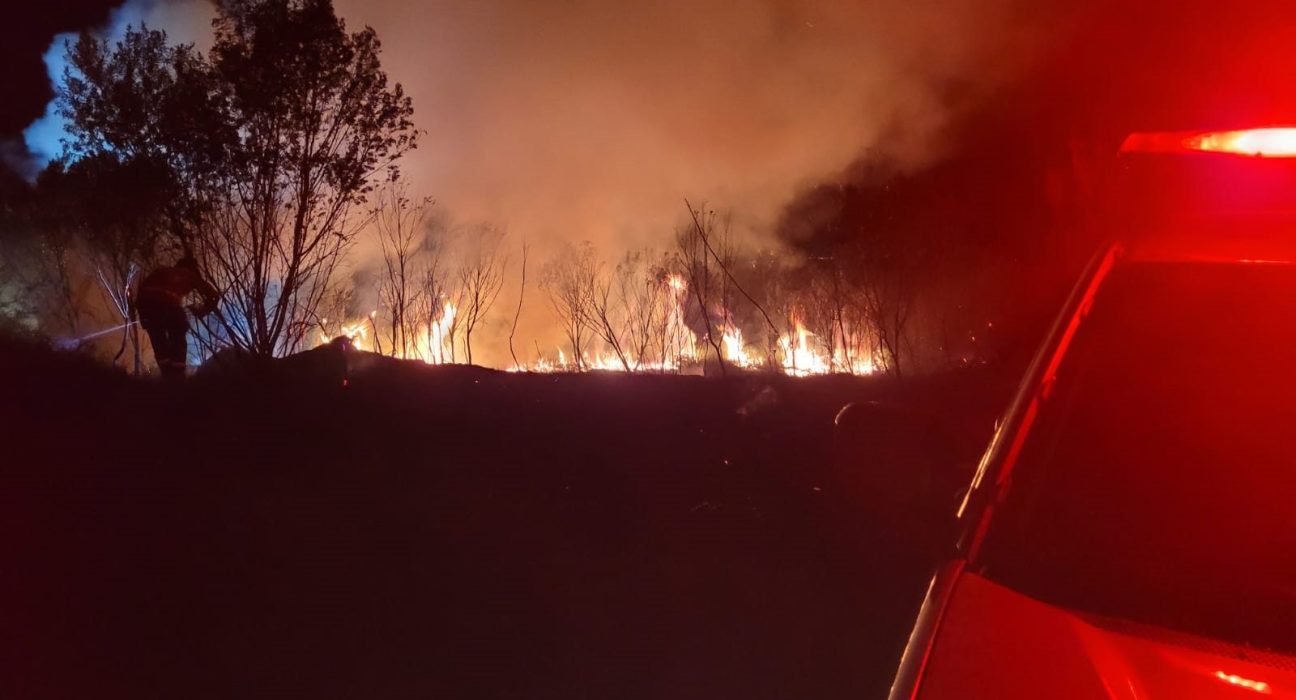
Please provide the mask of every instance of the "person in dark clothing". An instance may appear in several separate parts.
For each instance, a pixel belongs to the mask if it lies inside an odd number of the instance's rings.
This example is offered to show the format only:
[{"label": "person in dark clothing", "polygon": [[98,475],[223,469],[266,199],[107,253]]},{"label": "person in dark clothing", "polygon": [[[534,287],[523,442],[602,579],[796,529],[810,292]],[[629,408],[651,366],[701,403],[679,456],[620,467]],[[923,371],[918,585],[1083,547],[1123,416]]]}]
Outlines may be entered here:
[{"label": "person in dark clothing", "polygon": [[143,278],[135,295],[134,304],[140,323],[148,334],[153,347],[154,355],[163,378],[169,380],[183,380],[186,372],[187,352],[186,336],[189,329],[185,301],[192,294],[197,293],[201,299],[200,304],[188,308],[200,318],[215,309],[220,297],[218,291],[203,278],[194,259],[186,256],[182,258],[173,266],[164,266],[156,269]]}]

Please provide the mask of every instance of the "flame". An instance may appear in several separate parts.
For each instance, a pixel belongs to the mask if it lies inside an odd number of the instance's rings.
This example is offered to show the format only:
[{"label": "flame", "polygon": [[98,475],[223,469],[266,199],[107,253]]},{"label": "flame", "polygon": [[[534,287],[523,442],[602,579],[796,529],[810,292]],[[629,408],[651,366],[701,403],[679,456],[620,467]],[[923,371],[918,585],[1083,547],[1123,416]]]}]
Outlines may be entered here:
[{"label": "flame", "polygon": [[583,370],[670,372],[680,372],[699,361],[699,338],[686,321],[689,283],[681,274],[669,274],[656,281],[651,299],[638,312],[652,315],[655,338],[651,348],[640,357],[624,346],[619,354],[609,347],[580,352],[579,360],[571,359],[562,347],[556,348],[556,360],[551,356],[540,356],[530,363],[516,363],[507,370],[545,373]]},{"label": "flame", "polygon": [[[443,305],[440,317],[429,324],[421,323],[416,326],[415,340],[412,352],[404,353],[403,359],[417,359],[429,364],[450,364],[455,356],[453,344],[454,340],[453,329],[458,310],[454,304],[448,301]],[[403,356],[398,351],[397,356]]]},{"label": "flame", "polygon": [[583,356],[583,364],[587,369],[609,371],[623,371],[625,368],[624,364],[613,354],[601,353],[592,358],[587,354]]},{"label": "flame", "polygon": [[[586,370],[620,371],[681,372],[697,368],[711,348],[692,329],[686,321],[689,283],[682,275],[670,274],[660,281],[659,294],[653,301],[659,341],[641,358],[622,348],[623,357],[607,348],[581,352],[578,360],[561,347],[556,347],[556,356],[539,356],[530,364],[514,364],[507,370],[544,373]],[[861,350],[865,336],[845,326],[832,331],[826,342],[816,342],[817,337],[795,314],[789,319],[791,330],[777,339],[775,358],[762,358],[763,352],[748,346],[743,333],[729,310],[719,306],[714,312],[718,318],[714,328],[720,335],[720,350],[727,364],[743,370],[756,370],[771,364],[790,376],[800,377],[838,373],[865,375],[875,373],[879,368],[870,352]],[[343,336],[350,338],[354,348],[364,351],[385,350],[402,359],[417,360],[430,364],[451,364],[466,360],[455,354],[457,306],[448,300],[442,305],[437,319],[417,325],[404,347],[395,347],[399,343],[383,343],[375,310],[365,317],[342,325],[337,334],[319,333],[319,345]]]},{"label": "flame", "polygon": [[669,303],[666,324],[666,332],[668,340],[668,347],[664,357],[659,358],[660,368],[678,370],[685,364],[696,362],[698,358],[698,337],[687,324],[685,316],[685,305],[687,301],[688,282],[679,274],[670,274],[666,279],[669,290]]},{"label": "flame", "polygon": [[794,376],[805,376],[817,374],[829,374],[832,365],[825,356],[810,347],[809,339],[815,335],[808,331],[801,322],[793,317],[793,323],[795,328],[793,333],[786,334],[779,339],[778,343],[782,356],[782,366],[785,373]]},{"label": "flame", "polygon": [[762,364],[745,346],[741,329],[727,323],[722,334],[722,340],[725,357],[731,364],[744,369],[750,369],[758,367]]},{"label": "flame", "polygon": [[[419,360],[429,364],[449,364],[454,356],[452,344],[454,340],[452,331],[458,308],[453,303],[447,302],[442,307],[440,316],[434,322],[417,324],[406,348],[394,347],[393,354],[402,359]],[[318,335],[317,347],[342,337],[349,338],[354,348],[361,351],[372,352],[378,349],[373,332],[376,328],[376,309],[364,318],[343,324],[337,333],[331,334],[321,329]],[[322,318],[321,323],[326,326],[329,320]]]},{"label": "flame", "polygon": [[[326,334],[323,329],[319,333],[319,341],[317,346],[324,345],[342,337],[347,337],[355,348],[364,351],[370,351],[369,342],[369,329],[373,313],[369,317],[342,325],[338,333],[332,335]],[[322,323],[327,323],[327,319],[323,319]]]},{"label": "flame", "polygon": [[[794,315],[791,319],[793,330],[779,338],[778,343],[782,370],[790,376],[806,376],[839,373],[859,375],[870,375],[879,370],[871,352],[862,351],[864,335],[845,327],[833,331],[828,343],[831,353],[812,341],[816,336]],[[847,348],[856,348],[853,354]]]}]

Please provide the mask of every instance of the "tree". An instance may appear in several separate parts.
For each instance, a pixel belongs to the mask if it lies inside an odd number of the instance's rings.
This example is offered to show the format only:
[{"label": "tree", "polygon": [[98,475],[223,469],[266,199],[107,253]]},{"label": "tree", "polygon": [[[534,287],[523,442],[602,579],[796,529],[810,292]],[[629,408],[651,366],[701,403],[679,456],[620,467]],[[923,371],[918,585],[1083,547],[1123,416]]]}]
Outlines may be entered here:
[{"label": "tree", "polygon": [[911,315],[923,281],[919,272],[930,267],[934,252],[946,244],[950,226],[949,217],[929,193],[898,172],[891,162],[871,156],[854,166],[850,183],[820,186],[806,193],[789,206],[781,226],[781,236],[802,250],[809,260],[832,259],[846,278],[835,283],[866,323],[868,334],[877,347],[870,349],[870,359],[876,358],[890,373],[900,376],[907,365]]},{"label": "tree", "polygon": [[581,370],[585,368],[585,352],[590,333],[589,323],[596,294],[599,266],[593,245],[587,241],[578,246],[566,244],[556,257],[546,264],[541,282],[561,323],[573,355],[575,368]]},{"label": "tree", "polygon": [[131,288],[141,271],[156,261],[167,228],[166,206],[174,189],[169,169],[145,154],[126,158],[111,152],[97,152],[65,166],[57,162],[40,175],[37,189],[46,230],[58,229],[59,233],[49,234],[77,241],[76,250],[97,283],[108,307],[122,327],[121,341],[113,363],[119,361],[129,341],[133,348],[133,366],[136,373],[141,371],[141,348],[138,327],[131,324]]},{"label": "tree", "polygon": [[914,251],[902,247],[892,238],[873,241],[873,245],[855,255],[860,273],[859,291],[863,311],[877,337],[878,345],[888,371],[897,376],[903,376],[902,362],[910,317],[916,295],[917,265],[913,259]]},{"label": "tree", "polygon": [[[686,269],[691,271],[698,266],[697,258],[701,257],[701,281],[710,284],[709,263],[713,259],[717,268],[721,286],[722,322],[726,327],[733,322],[733,293],[737,292],[760,314],[773,338],[777,338],[778,330],[762,303],[743,286],[734,274],[737,255],[734,249],[730,232],[730,219],[727,215],[717,236],[716,217],[714,212],[704,213],[700,208],[696,208],[686,199],[685,204],[692,227],[690,231],[677,237]],[[724,371],[723,360],[720,356],[719,344],[712,338],[712,345],[716,350],[722,375]],[[705,296],[700,291],[697,295],[705,317]],[[766,353],[769,360],[773,358],[773,344]],[[710,322],[707,318],[707,332],[710,337]]]},{"label": "tree", "polygon": [[76,333],[82,316],[80,301],[89,285],[84,276],[76,274],[77,242],[69,230],[51,224],[42,205],[52,198],[15,174],[0,167],[0,321],[6,326],[45,333]]},{"label": "tree", "polygon": [[375,232],[379,242],[383,265],[379,282],[379,297],[389,329],[390,352],[392,356],[406,358],[416,356],[418,342],[417,313],[423,288],[420,282],[429,266],[426,253],[427,213],[433,202],[428,198],[412,201],[408,198],[404,184],[398,181],[389,181],[378,191],[373,215]]},{"label": "tree", "polygon": [[[698,314],[704,327],[704,335],[709,347],[714,351],[722,377],[726,373],[725,362],[718,337],[713,328],[709,305],[713,300],[713,291],[716,281],[712,266],[712,253],[709,240],[718,225],[714,212],[702,215],[687,204],[691,220],[677,231],[676,242],[683,273],[696,303]],[[705,367],[705,354],[703,360]]]},{"label": "tree", "polygon": [[698,360],[697,337],[687,319],[690,298],[688,281],[679,271],[683,266],[677,253],[664,257],[660,266],[654,268],[648,283],[653,305],[660,305],[661,313],[656,314],[656,322],[653,327],[654,345],[657,349],[663,371],[671,367],[680,368],[686,363]]},{"label": "tree", "polygon": [[518,300],[508,338],[509,349],[515,368],[521,367],[514,346],[514,339],[521,313],[526,291],[529,246],[524,240],[522,244],[521,253],[520,280]]},{"label": "tree", "polygon": [[225,290],[227,315],[220,317],[231,341],[256,355],[295,352],[304,338],[313,311],[328,290],[335,269],[368,218],[360,208],[384,171],[391,174],[399,158],[416,145],[411,102],[398,84],[391,88],[379,62],[380,44],[372,28],[349,34],[328,0],[230,0],[220,5],[210,69],[228,95],[229,115],[239,137],[226,174],[222,200],[198,240],[203,258]]},{"label": "tree", "polygon": [[612,297],[613,281],[604,274],[601,263],[596,270],[593,291],[588,309],[587,326],[611,349],[626,372],[633,371],[631,360],[627,353],[623,340],[624,331],[621,327],[624,316],[618,312],[624,308],[624,297],[620,295],[615,303]]},{"label": "tree", "polygon": [[67,64],[58,95],[58,109],[68,125],[63,160],[68,163],[99,157],[126,163],[147,162],[152,169],[167,171],[168,178],[165,196],[157,201],[169,232],[186,252],[219,194],[219,184],[237,146],[237,125],[230,118],[227,86],[221,85],[206,59],[190,45],[168,45],[165,31],[128,27],[122,39],[114,44],[86,32],[67,48]]},{"label": "tree", "polygon": [[[634,358],[634,369],[639,369],[662,344],[655,331],[662,326],[660,321],[668,312],[665,301],[669,300],[662,282],[668,265],[659,261],[654,264],[655,258],[651,251],[642,250],[627,253],[616,267],[615,276],[624,327],[624,344],[627,354]],[[659,358],[664,368],[667,358]]]},{"label": "tree", "polygon": [[455,361],[454,350],[458,332],[457,299],[451,296],[440,262],[439,249],[429,248],[424,251],[428,254],[427,263],[421,267],[418,278],[417,302],[415,306],[419,329],[423,334],[423,343],[427,353],[420,358],[435,365]]},{"label": "tree", "polygon": [[8,210],[3,253],[7,311],[22,320],[32,319],[33,326],[44,332],[79,334],[85,314],[83,300],[92,286],[89,277],[81,273],[78,265],[80,243],[75,232],[58,213],[65,210],[63,199],[67,193],[63,188],[40,187],[44,174],[21,208]]},{"label": "tree", "polygon": [[[201,59],[190,46],[169,46],[163,32],[133,27],[115,44],[86,33],[66,46],[68,63],[58,93],[58,109],[69,125],[63,156],[39,176],[35,217],[40,229],[47,286],[54,288],[66,329],[75,332],[86,302],[80,290],[85,281],[100,287],[110,308],[124,323],[127,313],[127,289],[141,266],[154,259],[164,234],[174,234],[175,240],[185,240],[195,222],[196,203],[188,195],[203,190],[176,186],[184,179],[196,182],[197,164],[221,160],[229,130],[219,128],[218,107]],[[130,333],[123,331],[122,350]]]},{"label": "tree", "polygon": [[873,350],[862,346],[874,335],[867,332],[870,325],[863,294],[849,278],[848,262],[841,254],[822,260],[813,261],[809,271],[811,275],[804,298],[804,317],[806,324],[819,340],[835,371],[853,373],[861,364],[860,359],[872,359]]},{"label": "tree", "polygon": [[127,157],[146,155],[169,166],[178,188],[166,219],[181,248],[195,253],[225,297],[217,316],[220,340],[261,356],[296,351],[317,316],[316,309],[330,288],[335,269],[370,215],[363,205],[373,188],[416,143],[411,102],[399,85],[390,86],[379,62],[380,44],[372,28],[349,34],[328,0],[227,0],[219,4],[213,49],[208,59],[188,46],[170,46],[163,32],[133,27],[114,47],[87,34],[69,48],[69,66],[60,95],[61,110],[70,123],[69,158],[112,152]]},{"label": "tree", "polygon": [[502,287],[508,258],[500,253],[504,236],[503,232],[487,225],[482,225],[469,233],[469,239],[458,269],[459,290],[461,298],[460,315],[462,323],[466,359],[469,364],[473,363],[472,344],[472,334],[494,304]]},{"label": "tree", "polygon": [[781,366],[778,354],[780,339],[791,331],[774,324],[773,317],[786,322],[792,314],[793,293],[789,288],[789,273],[786,257],[765,249],[753,255],[745,263],[746,283],[739,288],[744,291],[751,290],[750,294],[744,293],[750,300],[752,308],[763,318],[761,323],[765,366],[772,371]]}]

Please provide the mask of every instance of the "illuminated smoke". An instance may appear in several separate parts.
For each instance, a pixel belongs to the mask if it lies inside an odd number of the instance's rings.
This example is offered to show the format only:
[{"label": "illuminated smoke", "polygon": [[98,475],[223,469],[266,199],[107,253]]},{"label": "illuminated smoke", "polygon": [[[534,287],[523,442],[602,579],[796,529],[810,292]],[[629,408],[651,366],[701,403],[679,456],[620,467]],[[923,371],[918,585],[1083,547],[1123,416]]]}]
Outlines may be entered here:
[{"label": "illuminated smoke", "polygon": [[914,167],[939,154],[940,129],[961,109],[982,98],[1018,67],[1037,31],[1008,0],[895,0],[883,3],[696,0],[533,2],[526,0],[468,3],[452,2],[337,0],[338,11],[352,23],[374,25],[385,45],[384,65],[414,96],[419,123],[429,134],[409,169],[421,186],[462,217],[502,219],[534,240],[583,238],[622,245],[658,241],[680,214],[684,195],[739,211],[748,227],[760,230],[798,188],[841,170],[866,149],[879,148]]},{"label": "illuminated smoke", "polygon": [[[406,0],[335,0],[337,10],[351,28],[373,25],[384,45],[383,66],[414,97],[416,122],[427,134],[405,165],[415,192],[432,196],[459,221],[491,221],[508,227],[512,247],[524,238],[533,245],[533,275],[558,241],[590,240],[612,261],[626,249],[647,245],[668,248],[686,196],[734,212],[736,233],[749,243],[773,244],[767,228],[796,191],[839,172],[866,150],[884,152],[906,167],[918,167],[941,155],[942,129],[962,111],[984,100],[1025,65],[1042,39],[1041,3],[1024,0],[890,0],[886,2],[758,0],[655,0],[642,2],[501,0],[490,2]],[[114,12],[107,35],[141,19],[180,40],[209,44],[212,5],[201,0],[137,0]],[[551,348],[558,340],[548,306],[533,284],[517,336]],[[60,125],[49,113],[27,131],[29,147],[43,158],[52,154]],[[509,302],[501,302],[487,334],[506,328]],[[52,75],[61,73],[61,37],[46,57]],[[516,256],[502,300],[516,297]],[[356,265],[372,264],[374,250],[359,249]],[[506,353],[487,351],[482,359],[500,365]]]}]

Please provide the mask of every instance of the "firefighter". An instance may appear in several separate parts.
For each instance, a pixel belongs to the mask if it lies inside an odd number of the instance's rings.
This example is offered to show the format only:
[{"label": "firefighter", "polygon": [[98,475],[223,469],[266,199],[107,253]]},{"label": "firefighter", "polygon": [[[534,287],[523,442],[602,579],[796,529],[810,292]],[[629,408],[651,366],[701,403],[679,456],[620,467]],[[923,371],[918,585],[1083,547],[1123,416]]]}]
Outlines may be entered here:
[{"label": "firefighter", "polygon": [[199,319],[215,309],[220,297],[218,291],[202,277],[195,260],[185,255],[172,266],[159,267],[143,278],[135,295],[134,306],[141,324],[149,336],[160,372],[163,378],[169,381],[184,380],[186,371],[187,353],[186,335],[189,329],[185,303],[190,294],[198,293],[200,304],[187,307]]}]

